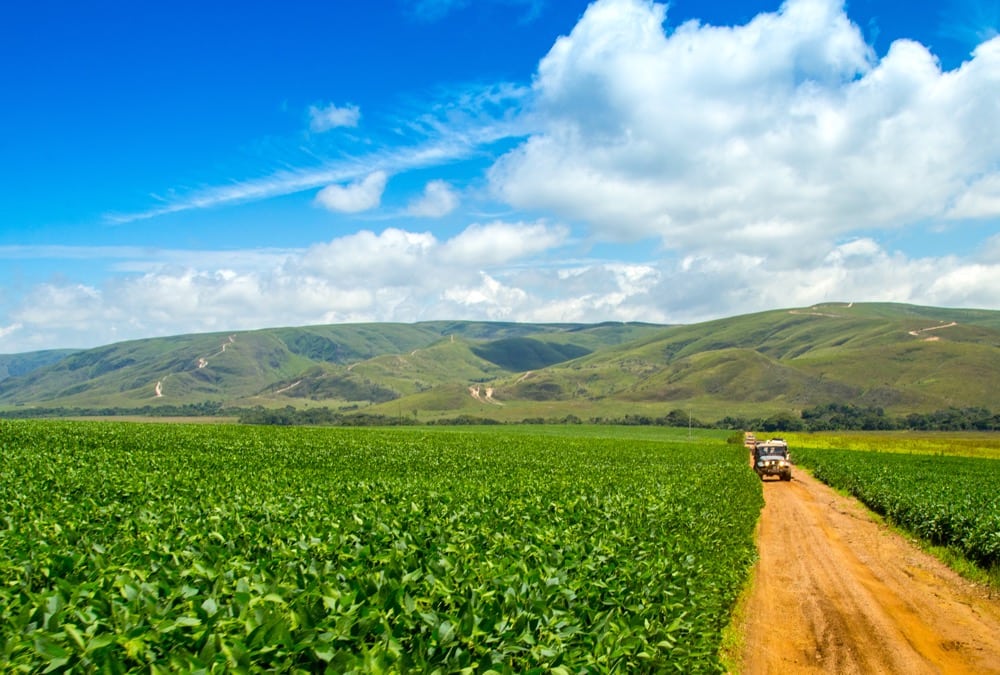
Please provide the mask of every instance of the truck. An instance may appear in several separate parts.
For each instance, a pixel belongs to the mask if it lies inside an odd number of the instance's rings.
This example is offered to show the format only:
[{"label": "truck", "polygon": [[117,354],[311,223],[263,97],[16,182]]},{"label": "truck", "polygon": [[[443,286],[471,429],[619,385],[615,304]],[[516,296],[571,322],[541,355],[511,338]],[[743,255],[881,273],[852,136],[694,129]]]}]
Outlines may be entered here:
[{"label": "truck", "polygon": [[792,477],[791,460],[787,442],[779,438],[775,438],[755,443],[753,450],[754,469],[762,481],[768,476],[777,476],[783,481],[790,481]]}]

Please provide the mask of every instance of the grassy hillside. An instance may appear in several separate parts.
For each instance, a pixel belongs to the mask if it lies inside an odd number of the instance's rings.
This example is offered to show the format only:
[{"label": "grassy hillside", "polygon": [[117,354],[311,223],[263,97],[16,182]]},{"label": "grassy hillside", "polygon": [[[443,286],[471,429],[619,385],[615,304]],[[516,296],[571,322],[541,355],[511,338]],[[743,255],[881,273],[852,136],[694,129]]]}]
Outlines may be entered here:
[{"label": "grassy hillside", "polygon": [[22,378],[10,378],[0,383],[0,401],[31,402],[51,402],[67,406],[136,406],[168,398],[173,402],[197,402],[218,397],[224,392],[252,392],[259,388],[261,380],[301,371],[310,361],[292,355],[275,336],[264,333],[250,333],[236,337],[224,334],[211,334],[133,341],[76,353],[49,367],[36,370]]},{"label": "grassy hillside", "polygon": [[759,407],[795,410],[826,403],[843,401],[901,411],[930,410],[952,406],[994,406],[996,382],[1000,380],[1000,330],[996,329],[998,312],[921,308],[902,305],[880,304],[872,305],[825,305],[805,309],[773,311],[666,329],[650,337],[614,347],[525,376],[509,377],[495,383],[497,400],[591,401],[597,404],[610,399],[649,404],[660,402],[722,411]]},{"label": "grassy hillside", "polygon": [[554,344],[526,337],[510,338],[493,341],[471,348],[476,355],[507,370],[520,371],[543,368],[589,354],[591,350],[572,344]]},{"label": "grassy hillside", "polygon": [[24,376],[35,370],[48,366],[61,360],[79,350],[46,350],[31,353],[7,355],[0,355],[0,381],[12,377]]},{"label": "grassy hillside", "polygon": [[346,365],[389,353],[400,353],[424,346],[440,337],[440,332],[430,325],[382,323],[378,324],[361,324],[314,326],[302,328],[285,328],[260,331],[256,333],[269,335],[282,343],[289,353],[313,361]]},{"label": "grassy hillside", "polygon": [[447,383],[479,382],[491,379],[506,372],[503,367],[477,356],[466,339],[456,339],[452,334],[425,347],[413,349],[409,352],[384,354],[343,367],[326,365],[315,367],[292,379],[279,381],[255,398],[281,399],[284,404],[295,404],[296,400],[330,401],[334,400],[350,404],[379,403],[427,391]]},{"label": "grassy hillside", "polygon": [[[131,341],[70,354],[51,365],[26,369],[25,374],[0,381],[0,406],[43,405],[53,407],[139,407],[147,405],[177,405],[211,401],[235,405],[296,405],[311,401],[331,402],[336,405],[363,406],[411,395],[444,385],[489,380],[518,369],[524,363],[549,365],[609,344],[657,331],[659,327],[647,324],[533,324],[439,321],[414,324],[358,324],[269,329],[232,334],[216,333]],[[19,362],[40,363],[45,354],[18,355]]]},{"label": "grassy hillside", "polygon": [[[660,326],[640,323],[544,324],[438,321],[413,324],[365,324],[287,328],[139,340],[63,355],[61,359],[0,381],[0,406],[133,407],[211,402],[227,405],[276,407],[317,405],[432,418],[463,414],[518,420],[528,417],[620,417],[628,414],[661,415],[678,408],[712,420],[727,415],[767,414],[838,402],[881,407],[894,413],[927,411],[950,407],[996,407],[995,383],[1000,380],[1000,312],[876,304],[838,304],[757,313],[685,326]],[[36,365],[42,356],[20,355]]]}]

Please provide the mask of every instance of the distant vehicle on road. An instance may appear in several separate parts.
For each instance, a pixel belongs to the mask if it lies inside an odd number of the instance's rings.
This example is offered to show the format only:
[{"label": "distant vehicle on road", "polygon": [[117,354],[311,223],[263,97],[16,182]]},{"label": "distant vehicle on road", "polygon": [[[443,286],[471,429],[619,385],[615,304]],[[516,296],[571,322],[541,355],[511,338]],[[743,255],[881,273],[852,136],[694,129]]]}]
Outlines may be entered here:
[{"label": "distant vehicle on road", "polygon": [[754,469],[762,481],[768,476],[777,476],[783,481],[790,481],[792,477],[791,461],[787,443],[782,439],[770,439],[763,442],[756,442],[753,449],[754,463]]}]

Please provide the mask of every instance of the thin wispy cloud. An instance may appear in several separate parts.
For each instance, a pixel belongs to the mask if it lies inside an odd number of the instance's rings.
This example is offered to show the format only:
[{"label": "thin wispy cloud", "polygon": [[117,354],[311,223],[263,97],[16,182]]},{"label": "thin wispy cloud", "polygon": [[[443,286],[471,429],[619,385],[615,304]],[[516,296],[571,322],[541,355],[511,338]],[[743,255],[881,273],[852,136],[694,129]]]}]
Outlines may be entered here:
[{"label": "thin wispy cloud", "polygon": [[0,247],[0,260],[93,261],[110,261],[110,269],[120,272],[144,272],[170,267],[253,269],[270,266],[278,266],[288,259],[302,254],[303,248],[241,248],[230,250],[189,249],[130,246],[13,245]]},{"label": "thin wispy cloud", "polygon": [[473,149],[465,144],[449,141],[376,153],[361,160],[341,162],[329,162],[318,168],[283,170],[261,178],[239,181],[228,185],[208,187],[157,207],[138,212],[106,215],[104,220],[110,224],[120,225],[176,213],[258,201],[312,190],[336,183],[344,183],[359,179],[375,170],[391,173],[437,165],[469,156]]},{"label": "thin wispy cloud", "polygon": [[[436,100],[429,102],[415,102],[400,111],[386,113],[383,134],[396,135],[396,144],[380,143],[377,131],[370,144],[378,150],[343,158],[321,160],[318,166],[284,168],[259,178],[238,179],[226,184],[211,186],[159,200],[161,204],[142,211],[104,214],[104,222],[113,225],[122,225],[178,213],[260,201],[360,180],[377,171],[392,175],[413,170],[445,165],[473,156],[484,147],[503,139],[521,137],[529,133],[529,122],[522,109],[531,89],[501,82],[496,85],[443,89]],[[318,157],[333,154],[338,148],[306,148],[308,156]],[[287,165],[290,161],[279,157],[279,162]]]},{"label": "thin wispy cloud", "polygon": [[953,0],[941,10],[941,34],[955,40],[971,48],[1000,35],[1000,0]]},{"label": "thin wispy cloud", "polygon": [[111,259],[135,257],[139,257],[148,253],[148,249],[135,246],[75,246],[53,245],[9,245],[0,247],[0,259],[17,260],[46,259]]},{"label": "thin wispy cloud", "polygon": [[23,324],[19,323],[14,323],[7,326],[0,326],[0,338],[6,337],[14,333],[23,328]]}]

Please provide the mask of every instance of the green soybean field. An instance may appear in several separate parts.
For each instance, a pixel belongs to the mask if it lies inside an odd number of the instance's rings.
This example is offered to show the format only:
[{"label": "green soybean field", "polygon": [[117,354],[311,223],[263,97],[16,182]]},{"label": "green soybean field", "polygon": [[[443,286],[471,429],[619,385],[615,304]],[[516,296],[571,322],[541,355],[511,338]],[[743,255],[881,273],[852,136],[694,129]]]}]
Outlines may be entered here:
[{"label": "green soybean field", "polygon": [[982,568],[996,572],[1000,566],[1000,461],[988,458],[808,448],[795,451],[796,462],[811,469],[816,477],[832,486],[849,492],[872,510],[912,533],[935,545],[950,547]]},{"label": "green soybean field", "polygon": [[709,440],[680,441],[488,431],[329,429],[87,422],[0,422],[0,659],[4,672],[302,672],[465,672],[469,673],[720,672],[720,637],[755,557],[752,533],[763,503],[760,482],[748,468],[744,448]]}]

